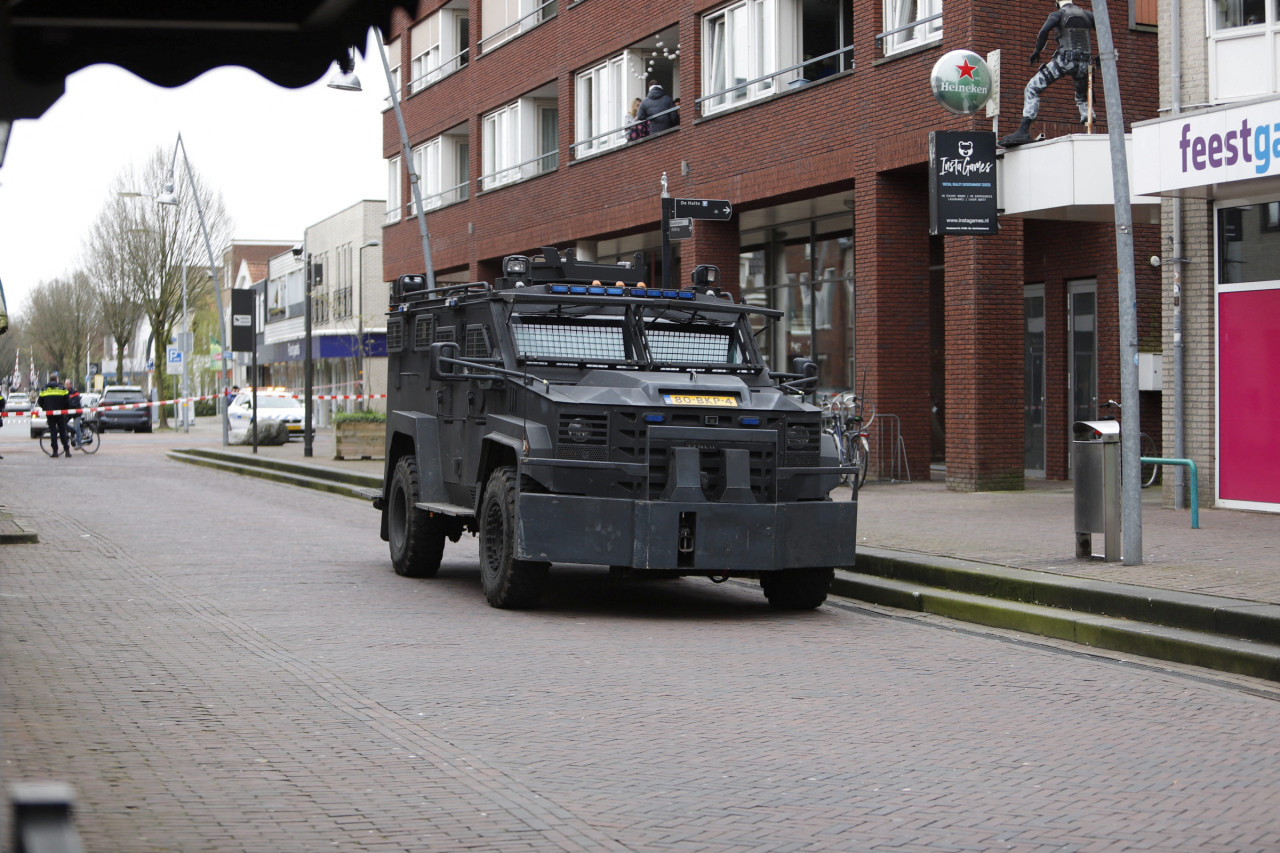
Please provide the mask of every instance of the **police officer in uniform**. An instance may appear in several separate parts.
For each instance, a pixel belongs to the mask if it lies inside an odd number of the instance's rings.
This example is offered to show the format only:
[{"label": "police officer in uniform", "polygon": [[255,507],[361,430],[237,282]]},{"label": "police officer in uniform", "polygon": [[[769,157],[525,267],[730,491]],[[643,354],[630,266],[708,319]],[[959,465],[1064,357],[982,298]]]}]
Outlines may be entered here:
[{"label": "police officer in uniform", "polygon": [[42,389],[37,402],[38,407],[45,411],[52,444],[52,456],[57,459],[60,440],[66,457],[70,457],[70,444],[67,426],[67,415],[53,413],[69,408],[69,393],[59,380],[57,372],[50,372],[47,385]]},{"label": "police officer in uniform", "polygon": [[[1038,35],[1034,51],[1030,59],[1032,67],[1039,65],[1039,69],[1026,86],[1024,93],[1024,109],[1020,128],[1000,141],[1000,146],[1009,147],[1025,144],[1033,141],[1029,131],[1030,125],[1038,115],[1041,93],[1053,82],[1064,76],[1071,76],[1074,82],[1075,100],[1080,113],[1081,125],[1090,119],[1088,100],[1088,72],[1092,61],[1090,32],[1096,28],[1092,12],[1081,8],[1068,0],[1055,0],[1059,8],[1048,16]],[[1055,31],[1057,48],[1047,64],[1040,65],[1040,56],[1050,33]]]}]

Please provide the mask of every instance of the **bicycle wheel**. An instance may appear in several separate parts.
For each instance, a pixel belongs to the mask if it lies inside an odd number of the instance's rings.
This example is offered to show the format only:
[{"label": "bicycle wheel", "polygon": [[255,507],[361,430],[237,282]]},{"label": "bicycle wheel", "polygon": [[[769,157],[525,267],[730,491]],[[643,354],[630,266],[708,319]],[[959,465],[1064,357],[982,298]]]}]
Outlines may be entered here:
[{"label": "bicycle wheel", "polygon": [[862,441],[860,436],[855,432],[846,435],[845,448],[845,464],[857,466],[857,471],[849,476],[849,486],[860,488],[865,482],[867,477],[867,470],[868,456],[865,445]]},{"label": "bicycle wheel", "polygon": [[39,443],[40,449],[44,452],[46,456],[53,456],[52,443],[50,433],[47,431],[39,437]]},{"label": "bicycle wheel", "polygon": [[[1140,480],[1142,488],[1148,488],[1157,482],[1162,466],[1154,463],[1142,462],[1141,467]],[[1145,433],[1140,433],[1140,449],[1142,457],[1155,458],[1159,456],[1158,450],[1152,437]]]},{"label": "bicycle wheel", "polygon": [[82,426],[82,437],[78,446],[81,451],[88,454],[96,453],[100,446],[100,435],[92,425],[86,424]]}]

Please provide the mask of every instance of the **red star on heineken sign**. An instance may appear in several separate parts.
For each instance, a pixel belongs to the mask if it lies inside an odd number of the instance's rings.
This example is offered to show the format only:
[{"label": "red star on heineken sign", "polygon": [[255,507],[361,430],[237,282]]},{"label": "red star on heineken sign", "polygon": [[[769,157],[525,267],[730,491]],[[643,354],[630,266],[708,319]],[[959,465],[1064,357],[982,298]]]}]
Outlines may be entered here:
[{"label": "red star on heineken sign", "polygon": [[969,64],[966,57],[961,65],[956,66],[961,78],[966,78],[973,79],[973,72],[977,67]]}]

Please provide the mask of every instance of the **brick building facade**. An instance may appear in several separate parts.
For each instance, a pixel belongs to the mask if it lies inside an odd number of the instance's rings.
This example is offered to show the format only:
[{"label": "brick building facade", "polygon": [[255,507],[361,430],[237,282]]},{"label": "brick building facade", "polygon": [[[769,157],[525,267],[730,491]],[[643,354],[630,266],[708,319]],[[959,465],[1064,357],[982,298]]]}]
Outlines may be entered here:
[{"label": "brick building facade", "polygon": [[[730,222],[696,222],[693,238],[676,244],[671,280],[683,284],[696,264],[715,264],[736,296],[785,311],[779,330],[761,340],[776,370],[798,354],[817,358],[823,390],[856,389],[872,400],[881,418],[873,476],[944,477],[954,490],[1021,488],[1026,476],[1067,477],[1076,369],[1088,357],[1089,406],[1119,396],[1115,239],[1110,221],[1075,221],[1072,210],[1052,210],[1038,218],[1004,215],[998,236],[930,236],[928,182],[930,130],[1005,131],[1017,125],[1035,36],[1054,3],[762,0],[629,3],[613,0],[504,5],[491,0],[431,0],[395,20],[388,45],[420,184],[437,280],[470,281],[494,276],[502,256],[552,246],[603,261],[639,259],[660,276],[660,196],[663,178],[676,198],[726,199],[735,207]],[[999,128],[987,117],[948,114],[929,93],[930,70],[945,52],[961,48],[1005,56]],[[384,150],[392,177],[382,243],[385,278],[422,270],[423,256],[396,118],[384,113]],[[1156,115],[1155,29],[1138,24],[1128,2],[1110,3],[1127,122]],[[653,78],[679,100],[679,126],[627,142],[624,111]],[[1079,133],[1069,80],[1050,87],[1034,130],[1053,138]],[[1159,350],[1160,273],[1139,263],[1140,335]],[[1069,334],[1068,304],[1085,291],[1093,294],[1096,344],[1080,349]],[[1034,381],[1028,366],[1028,298],[1039,295],[1042,314]],[[1159,225],[1135,226],[1136,257],[1158,253]],[[1037,177],[1045,183],[1078,180],[1069,167]],[[1142,401],[1158,426],[1158,391]],[[1105,115],[1098,84],[1096,113]]]}]

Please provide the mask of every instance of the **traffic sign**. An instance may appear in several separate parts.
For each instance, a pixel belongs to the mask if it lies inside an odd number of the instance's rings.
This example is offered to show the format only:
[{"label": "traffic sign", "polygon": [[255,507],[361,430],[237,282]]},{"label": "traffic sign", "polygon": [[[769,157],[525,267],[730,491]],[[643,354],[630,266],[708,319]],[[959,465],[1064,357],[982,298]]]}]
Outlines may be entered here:
[{"label": "traffic sign", "polygon": [[183,363],[183,351],[178,347],[171,346],[167,348],[167,364],[170,366],[181,366]]},{"label": "traffic sign", "polygon": [[728,200],[693,199],[685,199],[675,198],[674,202],[672,216],[679,218],[726,221],[732,217],[732,206]]},{"label": "traffic sign", "polygon": [[668,224],[669,236],[671,240],[682,240],[691,239],[693,235],[693,230],[692,219],[687,217],[680,218],[671,218]]}]

